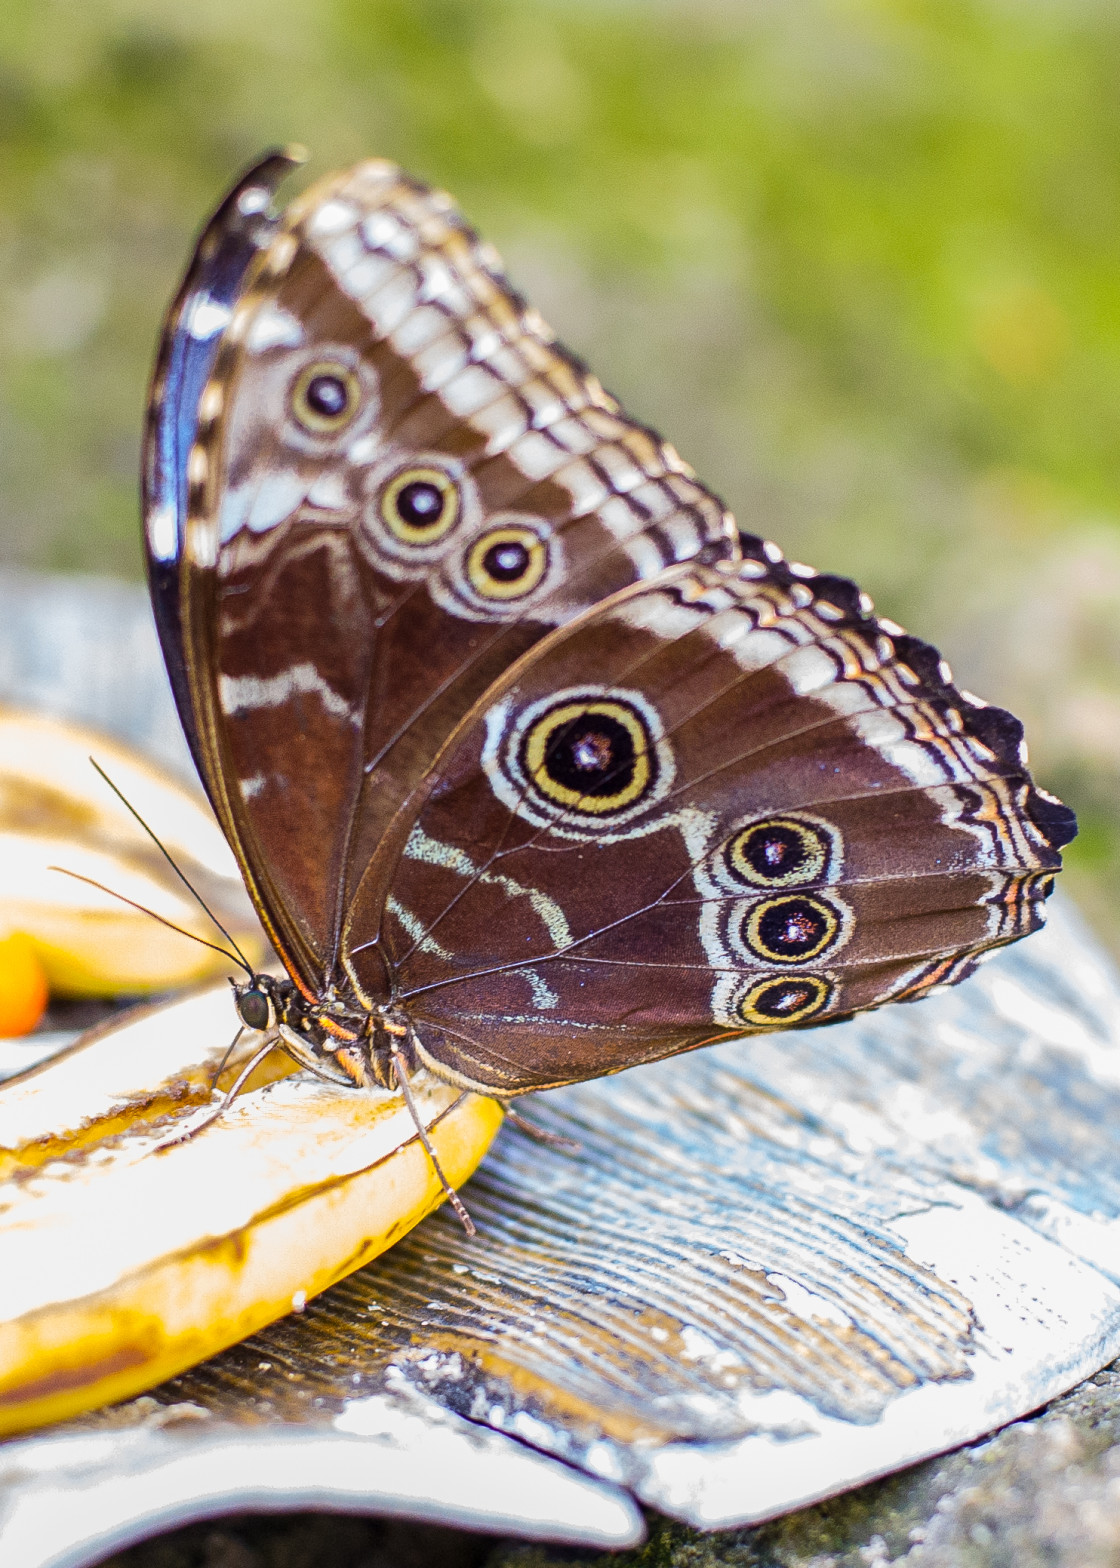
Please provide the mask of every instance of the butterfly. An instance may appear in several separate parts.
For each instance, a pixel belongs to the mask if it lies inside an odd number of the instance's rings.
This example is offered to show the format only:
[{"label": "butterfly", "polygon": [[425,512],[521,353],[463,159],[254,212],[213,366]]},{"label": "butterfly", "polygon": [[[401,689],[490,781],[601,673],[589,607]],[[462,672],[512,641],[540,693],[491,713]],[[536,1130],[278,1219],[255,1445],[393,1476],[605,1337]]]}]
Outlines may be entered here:
[{"label": "butterfly", "polygon": [[171,683],[199,772],[287,978],[258,975],[236,989],[239,1016],[314,1070],[345,1084],[403,1088],[416,1070],[504,1100],[756,1031],[820,1024],[960,981],[990,951],[1037,928],[1075,816],[1030,778],[1020,722],[957,687],[937,651],[882,617],[852,582],[788,562],[775,545],[743,530],[668,443],[629,417],[507,282],[498,255],[465,224],[451,199],[378,160],[323,179],[276,216],[274,194],[297,155],[271,152],[235,185],[205,229],[164,327],[146,425],[144,492],[149,584]]}]

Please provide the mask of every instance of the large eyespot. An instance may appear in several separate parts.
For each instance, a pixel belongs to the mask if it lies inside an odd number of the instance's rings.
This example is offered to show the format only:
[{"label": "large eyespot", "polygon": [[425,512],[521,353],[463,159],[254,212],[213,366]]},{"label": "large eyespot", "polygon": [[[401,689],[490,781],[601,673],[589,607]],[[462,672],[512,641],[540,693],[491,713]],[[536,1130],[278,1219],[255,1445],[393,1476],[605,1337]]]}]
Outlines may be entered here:
[{"label": "large eyespot", "polygon": [[291,389],[290,403],[292,414],[300,425],[313,434],[328,435],[340,431],[352,421],[359,407],[361,391],[358,379],[349,367],[337,361],[323,361],[304,366]]},{"label": "large eyespot", "polygon": [[401,543],[420,546],[430,545],[442,539],[455,524],[459,511],[459,489],[447,473],[435,467],[418,467],[401,471],[385,486],[380,499],[381,517],[392,534]]},{"label": "large eyespot", "polygon": [[531,786],[550,801],[571,811],[597,816],[629,808],[651,792],[657,781],[657,752],[643,716],[633,706],[615,699],[561,703],[542,714],[525,733],[521,745],[521,769]]},{"label": "large eyespot", "polygon": [[787,1025],[804,1021],[821,1012],[831,999],[833,988],[826,979],[813,975],[781,975],[767,977],[753,983],[737,1003],[735,1010],[744,1023],[758,1027]]},{"label": "large eyespot", "polygon": [[802,886],[821,880],[829,869],[834,849],[833,836],[817,823],[790,817],[781,817],[753,823],[736,833],[722,849],[723,862],[733,881],[751,886],[778,888]]},{"label": "large eyespot", "polygon": [[840,913],[830,902],[820,897],[805,895],[786,895],[760,901],[745,910],[739,930],[740,943],[752,954],[772,962],[794,963],[812,960],[833,946],[842,933],[843,923]]},{"label": "large eyespot", "polygon": [[641,691],[591,684],[557,690],[521,707],[509,696],[493,706],[486,715],[482,765],[498,800],[512,813],[567,839],[604,842],[651,830],[650,807],[671,791],[676,767],[658,710]]},{"label": "large eyespot", "polygon": [[547,544],[528,526],[511,524],[490,529],[473,542],[466,556],[466,576],[470,587],[484,599],[507,601],[527,596],[539,585],[548,567],[549,554]]}]

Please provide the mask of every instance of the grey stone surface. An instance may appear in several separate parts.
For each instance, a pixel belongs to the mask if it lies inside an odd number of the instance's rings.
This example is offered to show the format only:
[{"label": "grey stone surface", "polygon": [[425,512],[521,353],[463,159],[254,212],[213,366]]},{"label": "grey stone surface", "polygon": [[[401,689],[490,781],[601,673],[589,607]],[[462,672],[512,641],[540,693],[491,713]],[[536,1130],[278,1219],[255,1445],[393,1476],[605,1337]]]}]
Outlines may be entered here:
[{"label": "grey stone surface", "polygon": [[337,1516],[241,1517],[192,1526],[111,1557],[105,1568],[576,1568],[861,1568],[1114,1568],[1120,1561],[1120,1370],[1120,1363],[1095,1375],[1039,1414],[1012,1424],[993,1437],[779,1520],[749,1529],[705,1534],[653,1515],[645,1546],[609,1556],[488,1538],[396,1521],[346,1519]]},{"label": "grey stone surface", "polygon": [[[618,1568],[815,1568],[1075,1568],[1113,1568],[1120,1560],[1120,1363],[1087,1380],[1034,1417],[1018,1421],[988,1439],[779,1520],[750,1529],[706,1535],[669,1521],[651,1520],[650,1540],[640,1549],[597,1559]],[[494,1548],[485,1568],[553,1568],[588,1561],[587,1554],[507,1543]]]}]

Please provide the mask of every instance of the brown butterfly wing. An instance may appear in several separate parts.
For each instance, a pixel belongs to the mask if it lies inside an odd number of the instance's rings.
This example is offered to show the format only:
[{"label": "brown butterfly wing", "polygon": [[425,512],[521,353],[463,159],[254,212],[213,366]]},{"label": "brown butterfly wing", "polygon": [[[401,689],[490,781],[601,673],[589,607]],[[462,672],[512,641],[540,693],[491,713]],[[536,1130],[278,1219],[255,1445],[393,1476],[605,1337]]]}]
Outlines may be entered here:
[{"label": "brown butterfly wing", "polygon": [[[372,161],[314,187],[264,234],[237,280],[206,384],[172,411],[155,397],[153,452],[163,423],[195,424],[185,466],[186,522],[174,558],[163,563],[181,643],[185,716],[209,792],[270,933],[294,977],[313,996],[333,979],[343,914],[385,828],[464,713],[535,642],[603,597],[683,559],[737,559],[734,530],[723,508],[664,442],[631,421],[508,286],[495,254],[466,227],[448,198],[407,180],[390,164]],[[181,310],[171,327],[172,348],[191,327]],[[230,226],[244,218],[232,201]]]},{"label": "brown butterfly wing", "polygon": [[414,817],[405,812],[357,898],[347,935],[352,976],[374,1002],[391,988],[416,1022],[422,1056],[439,1074],[505,1094],[588,1077],[693,1047],[722,1034],[822,1022],[959,979],[982,953],[1036,928],[1073,816],[1029,780],[1017,720],[956,691],[935,650],[876,620],[852,584],[786,567],[770,546],[736,567],[681,566],[615,597],[539,645],[481,703],[437,762]]}]

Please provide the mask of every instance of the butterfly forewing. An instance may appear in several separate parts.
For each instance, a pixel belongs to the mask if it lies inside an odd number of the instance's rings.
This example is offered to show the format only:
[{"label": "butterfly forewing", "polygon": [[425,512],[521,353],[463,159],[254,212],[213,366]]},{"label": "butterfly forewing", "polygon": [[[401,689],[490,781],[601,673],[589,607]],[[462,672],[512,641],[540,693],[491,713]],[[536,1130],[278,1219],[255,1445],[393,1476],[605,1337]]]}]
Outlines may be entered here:
[{"label": "butterfly forewing", "polygon": [[536,640],[604,595],[684,557],[735,558],[735,535],[723,508],[663,442],[624,416],[592,376],[556,346],[545,324],[509,288],[494,254],[464,224],[447,198],[403,178],[391,164],[371,163],[318,185],[293,207],[248,268],[197,410],[186,546],[178,560],[191,714],[210,791],[279,949],[311,994],[332,976],[342,913],[387,824],[464,711]]},{"label": "butterfly forewing", "polygon": [[266,214],[276,185],[302,159],[299,151],[276,151],[265,156],[236,183],[202,233],[189,269],[168,312],[149,395],[142,480],[146,552],[153,607],[168,671],[186,733],[201,773],[206,776],[192,708],[182,639],[181,568],[187,520],[188,457],[197,437],[199,399],[212,369],[218,345],[250,264],[276,225]]}]

